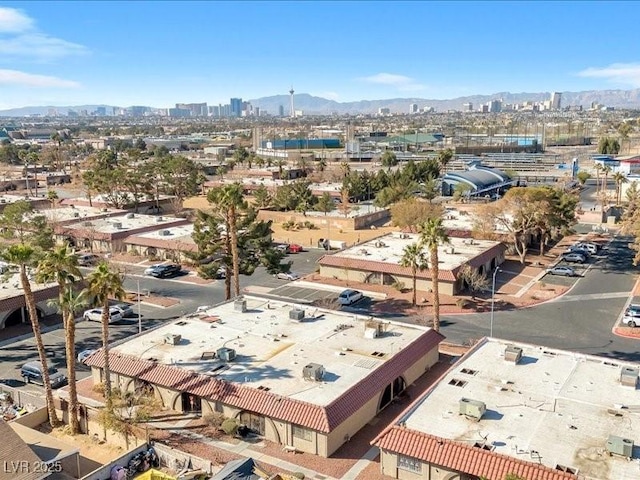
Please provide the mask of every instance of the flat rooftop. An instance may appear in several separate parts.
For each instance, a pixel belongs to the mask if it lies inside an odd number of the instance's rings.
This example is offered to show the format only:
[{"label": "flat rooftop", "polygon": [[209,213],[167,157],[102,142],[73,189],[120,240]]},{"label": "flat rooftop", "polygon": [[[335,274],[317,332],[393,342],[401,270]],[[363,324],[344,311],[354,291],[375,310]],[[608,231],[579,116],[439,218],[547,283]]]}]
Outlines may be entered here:
[{"label": "flat rooftop", "polygon": [[36,214],[45,216],[48,221],[54,223],[64,222],[84,219],[105,217],[116,214],[118,212],[122,212],[122,210],[112,209],[104,209],[95,207],[83,206],[63,206],[58,208],[41,210]]},{"label": "flat rooftop", "polygon": [[148,232],[128,237],[125,243],[135,245],[158,247],[192,248],[192,247],[197,251],[197,247],[192,237],[194,226],[193,224],[187,224]]},{"label": "flat rooftop", "polygon": [[[270,389],[273,393],[325,407],[430,329],[426,327],[383,321],[384,334],[377,338],[365,338],[365,325],[370,317],[307,307],[304,322],[292,321],[289,316],[294,304],[253,297],[244,297],[247,303],[247,312],[235,311],[233,301],[214,307],[199,315],[194,314],[162,326],[113,348],[113,352],[149,359],[232,382],[244,383],[255,388]],[[325,372],[322,382],[309,382],[302,377],[303,367],[310,363],[322,364]],[[222,347],[235,349],[237,356],[233,362],[223,363],[216,359],[207,359],[211,353]],[[163,341],[169,334],[179,334],[182,340],[175,346]]]},{"label": "flat rooftop", "polygon": [[47,200],[43,197],[37,197],[24,195],[0,194],[0,204],[12,204],[16,202],[21,200],[32,201],[38,201]]},{"label": "flat rooftop", "polygon": [[[640,453],[637,446],[633,449],[633,462],[621,457],[608,455],[605,445],[610,434],[640,442],[640,393],[637,388],[621,385],[620,378],[622,366],[639,369],[640,365],[599,357],[519,343],[514,344],[524,350],[519,364],[505,360],[505,348],[514,343],[495,339],[486,339],[457,363],[400,421],[409,429],[468,444],[483,443],[498,453],[555,468],[559,465],[578,470],[581,479],[640,479]],[[459,400],[464,398],[485,402],[487,411],[479,422],[459,414]]]},{"label": "flat rooftop", "polygon": [[132,231],[153,226],[157,226],[159,230],[164,226],[180,222],[184,223],[185,219],[168,216],[149,215],[130,213],[126,214],[118,215],[107,218],[100,218],[94,219],[89,222],[80,221],[76,223],[66,225],[66,230],[85,229],[89,229],[94,232],[111,234],[119,232]]},{"label": "flat rooftop", "polygon": [[[443,219],[443,225],[447,230],[472,231],[474,228],[475,220],[477,215],[474,211],[459,210],[454,207],[446,206],[442,217]],[[503,226],[495,223],[494,228],[495,233],[505,234],[509,231]]]},{"label": "flat rooftop", "polygon": [[[419,234],[397,232],[388,234],[365,242],[338,252],[331,256],[338,258],[353,259],[386,263],[398,265],[403,255],[404,247],[419,241]],[[453,270],[483,253],[489,249],[501,243],[496,241],[469,239],[450,237],[450,243],[438,247],[439,270]]]},{"label": "flat rooftop", "polygon": [[[7,273],[0,275],[1,282],[0,283],[0,301],[24,295],[24,291],[21,285],[19,272],[18,274],[17,268],[16,271]],[[33,292],[35,292],[55,286],[56,283],[41,284],[35,282],[32,272],[29,272],[29,276],[31,280],[31,287]],[[6,262],[0,262],[3,264]]]}]

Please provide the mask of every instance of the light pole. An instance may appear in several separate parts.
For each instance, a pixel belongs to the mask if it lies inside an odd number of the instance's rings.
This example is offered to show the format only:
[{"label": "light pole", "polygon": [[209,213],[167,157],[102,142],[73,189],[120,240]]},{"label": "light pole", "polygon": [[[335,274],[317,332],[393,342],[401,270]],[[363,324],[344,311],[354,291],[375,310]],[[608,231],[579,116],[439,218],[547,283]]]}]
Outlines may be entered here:
[{"label": "light pole", "polygon": [[493,273],[492,284],[491,306],[490,323],[490,337],[493,337],[493,331],[494,311],[494,305],[496,277],[497,273],[502,270],[498,267],[496,267]]},{"label": "light pole", "polygon": [[137,291],[138,311],[138,329],[140,334],[142,332],[141,315],[141,306],[140,287],[140,283],[138,279],[137,282]]}]

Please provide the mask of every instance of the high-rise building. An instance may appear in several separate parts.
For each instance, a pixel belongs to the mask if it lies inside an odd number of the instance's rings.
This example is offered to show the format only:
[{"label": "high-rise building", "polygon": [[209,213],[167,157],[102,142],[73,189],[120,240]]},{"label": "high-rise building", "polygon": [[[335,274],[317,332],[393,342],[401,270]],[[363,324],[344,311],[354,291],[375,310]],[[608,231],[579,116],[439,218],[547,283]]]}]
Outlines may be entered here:
[{"label": "high-rise building", "polygon": [[294,90],[292,86],[289,92],[290,96],[290,115],[293,119],[295,117],[294,100]]},{"label": "high-rise building", "polygon": [[282,105],[279,106],[278,114],[280,117],[284,117],[284,106]]},{"label": "high-rise building", "polygon": [[502,101],[500,100],[491,100],[488,104],[488,109],[489,113],[497,113],[501,112],[502,108]]},{"label": "high-rise building", "polygon": [[412,103],[414,104],[410,104],[409,109],[409,113],[412,114],[418,113],[418,104]]},{"label": "high-rise building", "polygon": [[231,98],[230,101],[230,116],[235,117],[240,117],[242,114],[242,109],[243,103],[241,98]]},{"label": "high-rise building", "polygon": [[184,118],[192,116],[191,110],[184,108],[170,108],[166,110],[169,117],[178,118]]},{"label": "high-rise building", "polygon": [[388,108],[383,107],[378,109],[378,115],[389,115],[390,113],[390,109]]},{"label": "high-rise building", "polygon": [[175,107],[176,109],[185,110],[190,110],[190,116],[198,117],[201,116],[207,116],[207,103],[188,103],[190,104],[182,103],[177,103]]},{"label": "high-rise building", "polygon": [[468,112],[474,111],[473,110],[473,104],[472,102],[468,102],[463,104],[463,111]]},{"label": "high-rise building", "polygon": [[551,98],[551,108],[555,110],[560,110],[561,108],[561,93],[559,92],[553,92]]}]

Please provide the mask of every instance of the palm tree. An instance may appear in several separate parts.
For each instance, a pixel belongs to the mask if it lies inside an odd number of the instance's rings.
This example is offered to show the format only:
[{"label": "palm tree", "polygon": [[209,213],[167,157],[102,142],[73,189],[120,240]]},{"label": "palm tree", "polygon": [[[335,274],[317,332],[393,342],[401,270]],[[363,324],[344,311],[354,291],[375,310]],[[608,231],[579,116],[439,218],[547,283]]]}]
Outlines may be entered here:
[{"label": "palm tree", "polygon": [[111,269],[109,265],[106,261],[101,261],[87,279],[87,294],[90,298],[94,298],[96,303],[102,306],[102,339],[104,354],[104,392],[107,409],[109,412],[112,407],[112,400],[110,370],[109,365],[109,322],[110,318],[109,309],[109,303],[110,299],[124,300],[125,292],[123,288],[123,278],[121,274]]},{"label": "palm tree", "polygon": [[432,284],[434,314],[433,319],[433,329],[439,332],[440,326],[439,280],[438,246],[444,243],[448,243],[449,239],[445,229],[442,223],[442,218],[428,218],[420,227],[420,235],[419,246],[426,247],[429,252],[429,259],[431,280]]},{"label": "palm tree", "polygon": [[82,275],[78,267],[78,258],[68,246],[64,245],[47,252],[39,262],[37,267],[36,278],[40,283],[49,283],[54,282],[58,284],[59,296],[57,303],[62,314],[65,338],[66,361],[69,385],[69,423],[72,435],[79,432],[78,408],[75,368],[76,357],[75,352],[75,310],[69,310],[73,306],[78,306],[76,301],[73,297],[73,287],[74,282],[81,279]]},{"label": "palm tree", "polygon": [[55,408],[52,389],[50,382],[48,362],[44,345],[37,313],[35,297],[32,290],[27,268],[35,263],[37,258],[36,251],[31,245],[21,243],[9,246],[2,254],[2,258],[8,262],[19,266],[21,283],[24,293],[26,306],[34,334],[40,362],[42,366],[42,373],[50,425],[55,428],[60,424]]},{"label": "palm tree", "polygon": [[414,243],[405,247],[403,251],[403,255],[400,260],[400,266],[404,267],[411,268],[412,278],[412,288],[413,292],[412,297],[412,305],[416,307],[416,282],[417,272],[423,270],[429,265],[425,254],[421,246],[416,243]]},{"label": "palm tree", "polygon": [[229,239],[232,261],[234,281],[234,290],[236,296],[240,295],[239,274],[240,260],[239,256],[237,223],[238,217],[238,212],[247,209],[247,203],[244,198],[242,186],[237,183],[211,189],[208,194],[208,200],[216,210],[220,212],[228,228],[227,235]]},{"label": "palm tree", "polygon": [[437,160],[441,167],[444,172],[446,172],[446,168],[448,164],[452,160],[453,156],[453,152],[451,149],[447,148],[447,149],[440,151],[437,156]]},{"label": "palm tree", "polygon": [[597,197],[600,191],[600,174],[603,169],[603,165],[599,163],[595,163],[594,167],[593,167],[596,173],[596,197]]},{"label": "palm tree", "polygon": [[611,167],[607,165],[602,168],[603,176],[603,185],[602,189],[603,199],[603,207],[607,205],[608,205],[608,176],[611,171],[612,171]]},{"label": "palm tree", "polygon": [[627,183],[627,177],[621,172],[616,172],[612,177],[615,183],[616,187],[616,205],[619,206],[621,202],[622,190],[622,184]]},{"label": "palm tree", "polygon": [[48,190],[47,193],[47,198],[51,203],[51,208],[55,208],[56,201],[60,198],[55,190]]}]

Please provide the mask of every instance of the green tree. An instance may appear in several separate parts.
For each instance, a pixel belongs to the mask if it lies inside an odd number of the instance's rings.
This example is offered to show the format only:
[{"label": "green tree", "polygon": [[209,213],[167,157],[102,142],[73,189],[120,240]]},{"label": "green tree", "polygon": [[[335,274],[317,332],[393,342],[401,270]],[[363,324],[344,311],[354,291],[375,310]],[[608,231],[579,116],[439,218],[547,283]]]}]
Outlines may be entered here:
[{"label": "green tree", "polygon": [[103,261],[98,264],[93,272],[87,277],[87,296],[96,300],[94,302],[102,307],[102,340],[104,355],[104,366],[103,371],[104,393],[107,411],[112,411],[113,403],[111,383],[111,375],[109,363],[109,339],[110,299],[123,300],[125,296],[123,284],[124,280],[122,275],[118,272],[112,269],[106,261]]},{"label": "green tree", "polygon": [[39,358],[42,368],[42,373],[50,425],[54,428],[60,424],[55,408],[52,389],[50,381],[48,361],[42,337],[37,311],[35,298],[31,286],[28,273],[28,269],[37,264],[38,254],[37,249],[30,245],[25,243],[15,244],[10,246],[2,252],[1,257],[10,264],[18,265],[20,273],[20,279],[22,288],[24,292],[26,306],[34,335]]},{"label": "green tree", "polygon": [[599,154],[606,154],[615,155],[619,153],[620,149],[620,144],[618,140],[614,138],[608,137],[602,137],[599,141],[597,150]]},{"label": "green tree", "polygon": [[428,267],[428,260],[421,246],[416,243],[408,245],[403,249],[403,254],[399,262],[400,266],[411,269],[412,281],[412,305],[416,307],[417,299],[416,297],[417,293],[416,288],[417,276],[417,272],[424,270]]},{"label": "green tree", "polygon": [[428,219],[441,217],[443,210],[441,206],[425,202],[415,198],[411,198],[397,202],[391,206],[390,211],[392,223],[393,225],[402,229],[406,228],[413,232],[417,231],[418,227]]},{"label": "green tree", "polygon": [[268,189],[263,184],[253,192],[254,204],[257,208],[268,208],[271,204],[273,200],[271,195]]},{"label": "green tree", "polygon": [[431,203],[436,198],[441,194],[438,189],[438,185],[437,181],[433,177],[429,177],[421,186],[420,191],[420,195]]},{"label": "green tree", "polygon": [[612,177],[615,183],[616,191],[616,205],[621,205],[622,189],[622,185],[628,182],[627,177],[621,172],[616,172]]},{"label": "green tree", "polygon": [[440,331],[440,312],[439,289],[439,271],[438,248],[441,244],[449,243],[449,238],[443,225],[442,218],[431,218],[424,222],[420,228],[420,236],[419,245],[427,249],[429,253],[429,260],[433,297],[433,330]]},{"label": "green tree", "polygon": [[60,198],[59,197],[57,191],[49,189],[47,192],[47,198],[51,203],[51,208],[55,208],[56,201]]},{"label": "green tree", "polygon": [[181,211],[183,202],[187,198],[198,194],[205,179],[201,169],[195,162],[182,156],[175,156],[169,155],[156,160],[156,170],[162,193],[175,197],[174,206],[176,211]]},{"label": "green tree", "polygon": [[75,312],[72,308],[77,307],[78,296],[74,294],[73,287],[74,283],[82,279],[82,275],[78,267],[78,256],[65,245],[48,251],[44,254],[38,263],[36,273],[36,278],[39,283],[58,283],[58,305],[62,316],[65,335],[65,348],[69,387],[69,424],[73,435],[79,433],[78,406],[78,401],[76,385],[76,375],[75,364],[76,360],[75,349]]},{"label": "green tree", "polygon": [[390,169],[398,164],[398,160],[396,155],[393,151],[389,150],[387,150],[382,154],[381,158],[381,162],[382,166],[388,169]]},{"label": "green tree", "polygon": [[326,215],[332,211],[334,211],[336,208],[334,200],[328,192],[324,192],[318,201],[315,208],[319,211],[324,213],[326,217]]},{"label": "green tree", "polygon": [[438,152],[437,159],[437,160],[441,168],[445,173],[446,171],[447,165],[450,163],[453,158],[454,155],[452,150],[448,148]]},{"label": "green tree", "polygon": [[591,178],[591,174],[585,171],[579,171],[576,175],[577,180],[579,181],[581,185],[585,185],[586,181],[590,179]]}]

